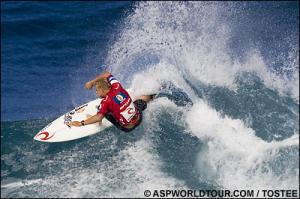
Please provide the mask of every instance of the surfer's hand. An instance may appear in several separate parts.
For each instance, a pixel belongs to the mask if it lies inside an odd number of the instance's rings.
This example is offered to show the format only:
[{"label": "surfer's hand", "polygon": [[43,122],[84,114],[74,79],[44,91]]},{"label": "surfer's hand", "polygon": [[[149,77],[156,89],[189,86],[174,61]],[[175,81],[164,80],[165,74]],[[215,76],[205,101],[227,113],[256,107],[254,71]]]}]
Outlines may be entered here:
[{"label": "surfer's hand", "polygon": [[73,121],[70,123],[72,127],[73,126],[79,127],[82,126],[81,122],[77,121]]},{"label": "surfer's hand", "polygon": [[93,85],[93,83],[94,82],[90,81],[86,83],[85,86],[86,89],[92,89]]}]

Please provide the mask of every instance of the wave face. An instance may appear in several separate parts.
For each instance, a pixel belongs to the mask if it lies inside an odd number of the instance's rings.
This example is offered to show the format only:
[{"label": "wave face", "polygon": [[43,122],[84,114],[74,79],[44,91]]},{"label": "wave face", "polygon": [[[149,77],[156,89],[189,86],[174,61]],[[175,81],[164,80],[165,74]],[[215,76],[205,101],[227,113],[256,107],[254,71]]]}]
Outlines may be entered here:
[{"label": "wave face", "polygon": [[126,16],[121,20],[104,62],[109,70],[127,87],[134,90],[134,96],[156,92],[161,89],[159,97],[149,104],[143,115],[143,123],[132,134],[125,134],[112,127],[98,134],[63,144],[59,143],[55,144],[39,143],[32,140],[33,135],[51,121],[51,119],[1,122],[1,196],[6,197],[143,197],[144,190],[177,189],[295,189],[299,192],[299,44],[299,2],[138,2],[129,6]]}]

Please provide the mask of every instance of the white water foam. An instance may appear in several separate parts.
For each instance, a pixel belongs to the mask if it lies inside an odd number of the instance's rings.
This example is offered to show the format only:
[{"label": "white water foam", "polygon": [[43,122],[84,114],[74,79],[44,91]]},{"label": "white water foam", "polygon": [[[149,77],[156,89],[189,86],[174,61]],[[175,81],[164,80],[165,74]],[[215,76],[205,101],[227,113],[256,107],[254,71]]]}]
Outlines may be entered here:
[{"label": "white water foam", "polygon": [[[202,177],[211,179],[215,179],[217,183],[229,189],[297,189],[299,186],[299,168],[289,168],[294,165],[285,164],[287,167],[280,168],[281,172],[277,174],[269,163],[275,161],[280,150],[289,147],[294,147],[299,148],[299,133],[282,141],[268,143],[256,136],[254,131],[248,127],[240,120],[236,119],[232,119],[227,116],[223,117],[216,111],[210,107],[203,101],[198,101],[186,115],[186,121],[192,134],[203,140],[207,141],[207,150],[199,152],[198,160],[199,170],[204,170]],[[296,163],[295,160],[290,160],[290,164]]]},{"label": "white water foam", "polygon": [[79,173],[79,175],[74,174],[77,181],[77,186],[68,188],[70,189],[62,192],[69,197],[115,197],[144,197],[144,190],[165,189],[169,189],[184,188],[185,186],[184,182],[167,175],[160,171],[160,163],[155,154],[151,152],[151,141],[147,139],[143,139],[128,147],[119,153],[117,157],[115,157],[116,161],[112,164],[99,163],[96,165],[97,169],[85,169]]}]

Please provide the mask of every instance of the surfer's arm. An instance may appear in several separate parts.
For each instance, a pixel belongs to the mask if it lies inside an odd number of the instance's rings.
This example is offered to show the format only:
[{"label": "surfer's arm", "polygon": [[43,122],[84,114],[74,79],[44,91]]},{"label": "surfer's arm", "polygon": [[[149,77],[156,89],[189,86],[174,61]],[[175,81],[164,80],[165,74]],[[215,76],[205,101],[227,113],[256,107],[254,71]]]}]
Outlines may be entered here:
[{"label": "surfer's arm", "polygon": [[80,127],[78,126],[80,126],[92,124],[97,122],[101,122],[104,117],[102,114],[97,114],[85,120],[79,121],[72,121],[71,125],[74,126]]},{"label": "surfer's arm", "polygon": [[94,79],[89,81],[85,84],[85,88],[88,89],[90,89],[94,86],[95,82],[101,79],[105,79],[106,80],[111,74],[110,72],[106,71],[101,74],[95,77],[97,78]]}]

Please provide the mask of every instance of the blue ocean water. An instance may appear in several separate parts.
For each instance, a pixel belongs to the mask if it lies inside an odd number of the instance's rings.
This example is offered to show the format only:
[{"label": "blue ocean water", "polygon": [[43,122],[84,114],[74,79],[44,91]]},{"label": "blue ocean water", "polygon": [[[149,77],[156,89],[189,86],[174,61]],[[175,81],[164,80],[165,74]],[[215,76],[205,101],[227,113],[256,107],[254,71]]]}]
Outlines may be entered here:
[{"label": "blue ocean water", "polygon": [[[65,1],[36,2],[32,1],[3,1],[1,8],[1,197],[144,197],[144,190],[169,189],[294,189],[299,190],[299,2],[187,2]],[[33,136],[46,125],[56,118],[75,107],[96,98],[95,92],[84,90],[84,83],[105,70],[109,70],[128,88],[133,89],[137,95],[157,92],[161,85],[166,86],[158,98],[149,104],[140,127],[130,134],[125,134],[113,127],[95,135],[64,143],[41,143],[33,140]]]}]

